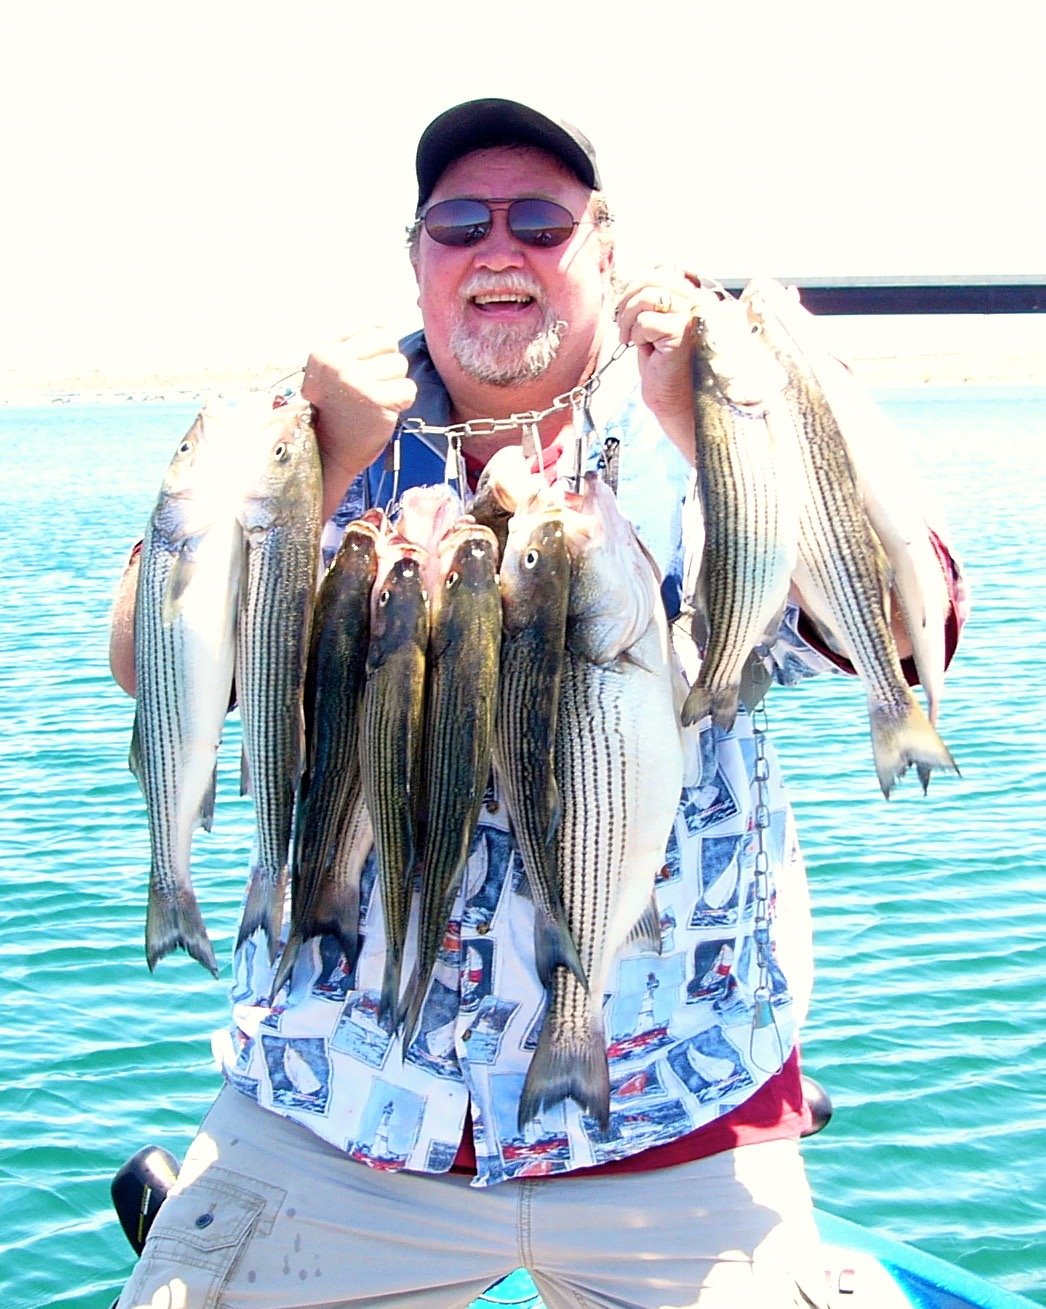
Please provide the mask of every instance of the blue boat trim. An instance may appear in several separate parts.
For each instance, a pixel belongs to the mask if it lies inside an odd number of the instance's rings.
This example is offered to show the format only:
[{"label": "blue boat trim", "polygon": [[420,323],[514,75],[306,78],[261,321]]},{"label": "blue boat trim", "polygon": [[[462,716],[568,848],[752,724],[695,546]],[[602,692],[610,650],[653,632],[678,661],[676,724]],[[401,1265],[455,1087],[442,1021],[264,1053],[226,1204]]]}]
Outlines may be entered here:
[{"label": "blue boat trim", "polygon": [[821,1238],[828,1243],[851,1248],[872,1256],[890,1273],[909,1297],[915,1309],[1042,1309],[1035,1302],[1019,1294],[1007,1291],[982,1278],[946,1261],[907,1244],[877,1234],[864,1227],[818,1209],[816,1215]]},{"label": "blue boat trim", "polygon": [[[877,1234],[859,1225],[818,1209],[815,1216],[822,1239],[826,1244],[866,1256],[877,1262],[894,1281],[914,1309],[1042,1309],[1039,1305],[1024,1296],[1003,1289],[978,1276],[907,1244]],[[518,1269],[492,1287],[470,1305],[470,1309],[542,1309],[543,1303],[528,1272]]]}]

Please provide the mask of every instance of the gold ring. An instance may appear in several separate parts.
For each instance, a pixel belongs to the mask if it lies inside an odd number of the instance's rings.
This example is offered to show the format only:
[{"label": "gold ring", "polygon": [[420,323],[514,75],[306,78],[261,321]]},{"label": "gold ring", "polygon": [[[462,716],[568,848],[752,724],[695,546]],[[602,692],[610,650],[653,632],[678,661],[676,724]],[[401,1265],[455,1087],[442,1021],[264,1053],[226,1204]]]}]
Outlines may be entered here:
[{"label": "gold ring", "polygon": [[667,296],[663,291],[659,292],[657,303],[654,305],[654,312],[661,313],[667,313],[671,312],[673,307],[671,296]]}]

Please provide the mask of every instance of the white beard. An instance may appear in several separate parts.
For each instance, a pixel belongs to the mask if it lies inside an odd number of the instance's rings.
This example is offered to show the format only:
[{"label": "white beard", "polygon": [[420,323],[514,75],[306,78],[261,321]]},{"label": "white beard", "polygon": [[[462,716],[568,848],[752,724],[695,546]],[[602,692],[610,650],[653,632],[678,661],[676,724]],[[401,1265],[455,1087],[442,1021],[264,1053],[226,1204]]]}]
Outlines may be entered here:
[{"label": "white beard", "polygon": [[450,350],[461,369],[480,382],[505,387],[536,379],[545,373],[555,359],[568,326],[547,308],[536,335],[530,327],[502,322],[471,328],[459,321],[450,337]]}]

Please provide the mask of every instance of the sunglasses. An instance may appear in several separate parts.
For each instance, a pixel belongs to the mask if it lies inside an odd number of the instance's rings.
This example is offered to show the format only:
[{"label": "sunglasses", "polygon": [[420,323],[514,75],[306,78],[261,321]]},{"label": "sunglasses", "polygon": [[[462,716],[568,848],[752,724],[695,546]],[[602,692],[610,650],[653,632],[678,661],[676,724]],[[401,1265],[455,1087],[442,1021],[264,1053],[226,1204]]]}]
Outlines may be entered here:
[{"label": "sunglasses", "polygon": [[472,246],[484,240],[492,231],[494,211],[505,210],[509,232],[524,245],[537,248],[554,248],[567,242],[580,224],[564,206],[546,199],[534,198],[480,200],[460,198],[437,202],[427,209],[421,220],[430,238],[443,246],[460,247]]}]

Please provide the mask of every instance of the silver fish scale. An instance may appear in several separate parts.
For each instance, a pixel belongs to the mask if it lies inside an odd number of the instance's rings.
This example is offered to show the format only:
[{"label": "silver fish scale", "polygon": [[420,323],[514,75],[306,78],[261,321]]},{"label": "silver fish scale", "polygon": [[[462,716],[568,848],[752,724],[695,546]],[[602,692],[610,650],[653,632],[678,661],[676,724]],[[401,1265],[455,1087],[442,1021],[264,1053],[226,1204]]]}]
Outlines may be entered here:
[{"label": "silver fish scale", "polygon": [[386,945],[385,971],[379,1009],[380,1020],[390,1025],[397,1019],[398,998],[415,848],[413,809],[415,801],[417,752],[421,721],[423,675],[423,655],[420,647],[408,642],[368,675],[361,714],[360,753],[364,792],[373,827]]},{"label": "silver fish scale", "polygon": [[565,806],[557,849],[567,919],[588,977],[594,985],[602,983],[603,971],[594,967],[609,951],[606,940],[612,905],[620,894],[619,879],[627,845],[630,783],[628,753],[631,749],[617,696],[609,693],[606,684],[620,676],[611,668],[600,668],[567,651],[556,733],[556,768]]},{"label": "silver fish scale", "polygon": [[[135,643],[137,694],[130,761],[145,798],[149,822],[151,862],[145,948],[150,968],[179,945],[217,976],[217,966],[191,882],[190,867],[192,836],[197,825],[210,829],[214,799],[214,766],[231,684],[232,606],[235,584],[231,572],[227,578],[229,593],[225,614],[229,651],[228,682],[220,678],[221,664],[212,662],[218,653],[190,639],[183,612],[165,615],[165,604],[175,570],[187,564],[158,525],[160,518],[171,519],[171,508],[161,500],[144,537],[135,608]],[[218,568],[220,559],[208,556],[205,564]],[[195,755],[190,759],[185,753],[191,742]],[[196,793],[184,794],[191,784]]]},{"label": "silver fish scale", "polygon": [[495,725],[494,748],[495,761],[509,805],[513,827],[535,904],[548,917],[556,916],[561,899],[554,868],[551,829],[559,798],[552,765],[554,717],[552,710],[557,705],[561,684],[561,658],[552,672],[543,647],[527,633],[522,638],[503,642],[499,671],[498,710]]},{"label": "silver fish scale", "polygon": [[786,597],[790,571],[778,546],[781,519],[766,425],[763,418],[739,414],[731,419],[725,406],[714,405],[702,432],[701,481],[705,511],[708,587],[715,602],[709,615],[710,632],[702,669],[702,682],[714,689],[737,682],[745,659]]},{"label": "silver fish scale", "polygon": [[308,768],[298,809],[294,865],[296,890],[300,887],[302,914],[307,913],[319,877],[333,862],[343,824],[354,822],[354,796],[363,794],[358,742],[361,703],[366,677],[370,595],[377,568],[373,534],[360,534],[358,548],[340,554],[326,576],[317,601],[306,674],[306,720]]},{"label": "silver fish scale", "polygon": [[801,509],[799,532],[800,556],[831,608],[838,627],[846,633],[855,667],[863,674],[883,706],[893,705],[905,713],[911,697],[898,661],[884,605],[887,562],[869,524],[856,485],[853,469],[831,415],[815,399],[799,374],[795,371],[787,393],[794,410],[794,420],[809,436],[801,444],[807,477],[813,488]]},{"label": "silver fish scale", "polygon": [[240,942],[262,925],[273,955],[282,922],[295,793],[304,762],[304,733],[301,701],[318,546],[300,530],[273,529],[259,543],[248,541],[237,645],[237,682],[245,753],[256,818],[258,858],[251,871],[251,888],[240,931]]},{"label": "silver fish scale", "polygon": [[435,961],[471,844],[490,772],[501,626],[501,601],[495,569],[493,540],[477,547],[469,540],[456,552],[452,568],[461,568],[455,596],[434,611],[430,648],[423,749],[425,839],[420,859],[421,891],[418,961],[407,1026],[408,1036],[417,1024],[424,988]]}]

